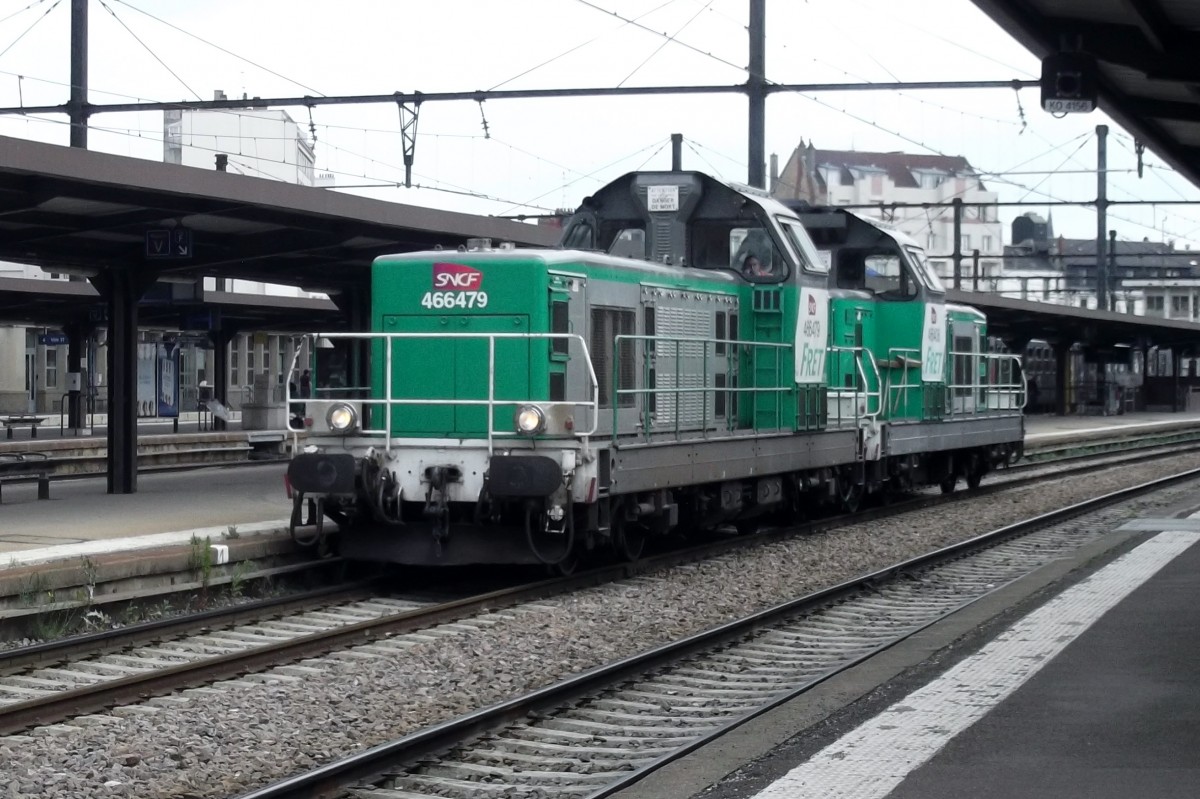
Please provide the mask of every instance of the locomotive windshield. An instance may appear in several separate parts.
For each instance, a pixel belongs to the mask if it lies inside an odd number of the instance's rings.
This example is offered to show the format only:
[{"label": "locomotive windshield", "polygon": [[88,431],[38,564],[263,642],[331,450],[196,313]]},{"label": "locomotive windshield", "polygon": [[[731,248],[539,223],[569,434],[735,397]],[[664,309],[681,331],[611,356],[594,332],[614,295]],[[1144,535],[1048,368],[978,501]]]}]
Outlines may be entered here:
[{"label": "locomotive windshield", "polygon": [[805,271],[824,273],[829,272],[829,265],[828,260],[822,259],[811,239],[798,219],[781,217],[778,221],[798,261]]},{"label": "locomotive windshield", "polygon": [[919,247],[909,246],[904,248],[920,281],[929,289],[935,292],[944,293],[945,289],[935,271],[926,259],[925,254]]}]

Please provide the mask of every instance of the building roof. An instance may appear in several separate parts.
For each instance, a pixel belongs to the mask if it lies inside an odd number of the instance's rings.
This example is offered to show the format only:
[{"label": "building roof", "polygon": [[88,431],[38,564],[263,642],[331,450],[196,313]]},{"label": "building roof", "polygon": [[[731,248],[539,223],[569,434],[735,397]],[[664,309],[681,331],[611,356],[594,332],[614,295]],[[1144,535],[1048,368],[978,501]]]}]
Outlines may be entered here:
[{"label": "building roof", "polygon": [[[1047,269],[1061,272],[1073,267],[1093,267],[1096,261],[1096,239],[1069,239],[1061,236],[1051,241],[1037,241],[1005,246],[1004,253],[1007,264],[1019,269]],[[1178,251],[1170,244],[1161,242],[1139,241],[1115,241],[1115,265],[1119,270],[1156,269],[1172,268],[1185,270],[1189,274],[1195,271],[1195,261],[1200,260],[1200,252]]]},{"label": "building roof", "polygon": [[974,171],[965,157],[913,154],[901,152],[870,152],[815,149],[814,156],[817,167],[831,167],[844,170],[854,167],[881,171],[887,174],[897,187],[917,188],[921,185],[914,172],[932,172],[950,175],[975,175]]},{"label": "building roof", "polygon": [[806,199],[812,202],[824,202],[828,186],[824,170],[834,169],[838,172],[840,185],[853,185],[856,171],[885,173],[897,188],[921,188],[920,173],[934,173],[949,176],[968,176],[978,180],[977,173],[965,157],[897,152],[883,152],[832,150],[818,149],[802,140],[789,157],[774,186],[774,195],[782,199]]}]

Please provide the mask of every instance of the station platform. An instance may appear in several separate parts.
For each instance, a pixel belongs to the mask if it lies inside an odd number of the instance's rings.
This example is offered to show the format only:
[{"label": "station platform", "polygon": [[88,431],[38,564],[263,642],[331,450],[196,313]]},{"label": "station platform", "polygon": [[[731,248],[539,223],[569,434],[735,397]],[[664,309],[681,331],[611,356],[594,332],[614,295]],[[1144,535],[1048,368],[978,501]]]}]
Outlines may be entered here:
[{"label": "station platform", "polygon": [[1152,432],[1159,433],[1200,427],[1200,413],[1141,412],[1109,416],[1075,416],[1031,415],[1026,417],[1026,449],[1102,438],[1130,436]]},{"label": "station platform", "polygon": [[53,481],[50,500],[38,500],[35,484],[5,485],[0,510],[0,567],[57,558],[72,558],[159,546],[166,542],[186,542],[194,535],[219,537],[232,525],[241,533],[262,529],[283,530],[291,508],[284,489],[285,462],[268,463],[139,474],[136,494],[108,494],[104,476]]},{"label": "station platform", "polygon": [[749,723],[615,796],[619,799],[839,799],[1012,799],[1103,799],[1140,796],[1168,799],[1200,796],[1200,562],[1200,496],[1159,517],[1129,520],[1073,556],[1052,562]]}]

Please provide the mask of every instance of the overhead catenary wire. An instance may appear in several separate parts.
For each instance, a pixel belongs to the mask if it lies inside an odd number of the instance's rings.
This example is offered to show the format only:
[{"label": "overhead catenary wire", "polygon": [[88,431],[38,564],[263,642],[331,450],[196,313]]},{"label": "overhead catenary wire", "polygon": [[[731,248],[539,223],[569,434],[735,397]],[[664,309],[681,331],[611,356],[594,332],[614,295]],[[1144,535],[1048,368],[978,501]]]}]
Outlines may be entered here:
[{"label": "overhead catenary wire", "polygon": [[[6,47],[0,53],[0,58],[5,55],[28,34],[44,20],[60,4],[61,0],[56,0],[41,16],[36,19]],[[14,15],[10,15],[7,19]]]},{"label": "overhead catenary wire", "polygon": [[690,25],[697,18],[712,5],[713,0],[709,0],[707,4],[700,9],[664,41],[616,85],[619,87],[622,86],[670,43],[677,40],[678,35]]},{"label": "overhead catenary wire", "polygon": [[326,96],[325,94],[294,79],[284,75],[201,37],[195,34],[158,17],[134,5],[126,0],[112,0],[125,6],[183,34],[265,72],[319,96]]},{"label": "overhead catenary wire", "polygon": [[182,78],[151,48],[135,33],[129,27],[104,0],[98,0],[100,4],[129,34],[140,45],[169,73],[183,86],[198,99],[202,99],[198,93]]},{"label": "overhead catenary wire", "polygon": [[[36,6],[44,4],[50,0],[35,0],[22,8],[0,19],[0,25],[7,21],[35,8]],[[55,5],[57,5],[57,0],[55,0]]]},{"label": "overhead catenary wire", "polygon": [[[141,13],[147,13],[139,9],[130,3],[126,2],[123,1],[125,0],[110,0],[110,2],[119,2],[129,7],[140,12]],[[731,63],[712,55],[711,53],[705,53],[705,54],[717,59],[717,60],[730,66],[736,66]],[[703,53],[704,51],[698,48],[691,48],[698,52],[702,52]],[[1055,196],[1051,193],[1049,193],[1042,196],[1048,196],[1052,197]],[[43,3],[47,0],[39,0],[39,4]],[[158,19],[155,17],[152,16],[154,15],[147,14],[147,16],[149,16],[155,19]],[[647,26],[641,26],[647,30],[651,29]],[[395,135],[395,131],[390,131],[388,132],[394,135]],[[665,4],[662,4],[659,6],[660,8],[665,5],[668,5],[669,3]],[[230,53],[231,55],[235,55],[235,58],[236,57],[240,58],[240,56],[236,56],[237,55],[235,54]],[[886,70],[886,66],[885,66],[881,64],[881,67]],[[592,5],[590,6],[595,7],[594,3],[590,4],[586,4],[588,5]],[[427,136],[426,135],[423,131],[422,136],[423,137]],[[665,34],[659,33],[657,35],[663,36]],[[741,68],[744,72],[744,67],[739,67],[740,70]],[[699,5],[699,0],[697,0],[697,5]],[[943,106],[939,106],[937,107],[946,108]],[[162,23],[165,24],[170,25],[170,23]],[[204,41],[206,40],[200,39],[197,40]],[[1021,184],[1014,184],[1012,185],[1017,185],[1019,186]],[[959,112],[962,113],[970,113],[968,112]],[[936,106],[938,104],[931,104]],[[224,49],[222,48],[217,48],[220,49]],[[254,63],[252,62],[247,62],[250,63]],[[279,74],[277,73],[272,73],[275,74]],[[230,51],[226,51],[224,52],[228,52]],[[985,117],[981,117],[979,118],[983,118]],[[546,163],[550,163],[552,162],[548,162]],[[176,26],[171,26],[174,27]],[[650,31],[653,32],[655,31]],[[244,60],[246,59],[241,59]],[[259,65],[254,65],[257,66]],[[332,171],[334,170],[329,170]]]},{"label": "overhead catenary wire", "polygon": [[[528,75],[589,45],[608,35],[612,31],[607,31],[571,47],[540,63],[494,85],[488,91],[492,91]],[[642,19],[668,6],[673,4],[679,0],[666,0],[666,1],[636,17],[634,21]],[[630,24],[627,20],[617,30]]]}]

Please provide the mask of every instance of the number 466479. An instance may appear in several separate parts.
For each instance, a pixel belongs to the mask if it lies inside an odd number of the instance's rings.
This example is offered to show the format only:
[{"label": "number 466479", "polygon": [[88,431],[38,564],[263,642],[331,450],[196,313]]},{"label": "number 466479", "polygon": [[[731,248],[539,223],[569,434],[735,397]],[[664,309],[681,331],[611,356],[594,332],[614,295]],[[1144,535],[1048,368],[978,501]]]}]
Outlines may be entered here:
[{"label": "number 466479", "polygon": [[451,291],[435,292],[431,291],[425,293],[420,302],[421,306],[428,309],[475,308],[485,308],[488,303],[488,293],[481,291]]}]

